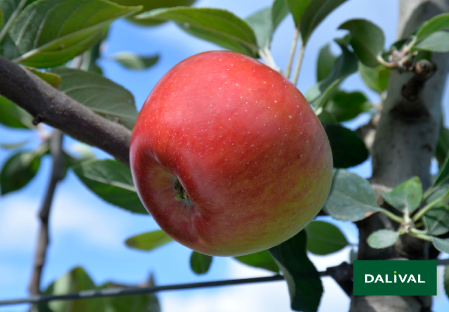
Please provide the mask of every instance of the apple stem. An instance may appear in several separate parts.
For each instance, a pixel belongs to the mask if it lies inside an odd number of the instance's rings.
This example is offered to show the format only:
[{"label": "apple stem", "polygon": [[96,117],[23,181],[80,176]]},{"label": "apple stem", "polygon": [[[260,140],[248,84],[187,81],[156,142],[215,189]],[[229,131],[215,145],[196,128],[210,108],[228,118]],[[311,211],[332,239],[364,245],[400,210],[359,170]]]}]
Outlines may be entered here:
[{"label": "apple stem", "polygon": [[303,41],[302,43],[299,51],[298,58],[295,70],[295,72],[293,80],[293,84],[296,85],[297,85],[298,80],[301,67],[304,56],[305,48],[305,44]]},{"label": "apple stem", "polygon": [[297,28],[295,28],[294,32],[294,36],[291,49],[288,63],[285,75],[286,78],[289,79],[291,74],[291,71],[293,63],[294,55],[296,51],[299,33],[299,29]]}]

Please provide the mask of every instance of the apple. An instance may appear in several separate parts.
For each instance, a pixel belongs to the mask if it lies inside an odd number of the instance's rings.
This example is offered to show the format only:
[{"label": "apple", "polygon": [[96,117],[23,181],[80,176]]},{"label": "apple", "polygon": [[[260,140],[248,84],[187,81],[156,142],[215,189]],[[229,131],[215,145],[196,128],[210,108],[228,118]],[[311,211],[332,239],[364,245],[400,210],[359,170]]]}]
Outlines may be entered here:
[{"label": "apple", "polygon": [[238,53],[226,51],[211,51],[192,56],[179,63],[166,73],[153,89],[142,107],[133,130],[130,148],[130,160],[133,180],[140,198],[146,208],[163,230],[176,241],[203,254],[218,256],[235,256],[253,253],[276,246],[298,233],[315,217],[327,199],[332,179],[332,154],[326,133],[311,107],[297,88],[279,73],[256,60]]},{"label": "apple", "polygon": [[143,10],[131,16],[127,17],[128,20],[136,24],[144,26],[153,26],[161,24],[166,21],[148,19],[144,20],[138,20],[133,18],[134,15],[140,14],[144,12],[159,8],[166,8],[180,6],[189,6],[193,4],[196,0],[111,0],[111,1],[124,6],[136,6],[143,5]]}]

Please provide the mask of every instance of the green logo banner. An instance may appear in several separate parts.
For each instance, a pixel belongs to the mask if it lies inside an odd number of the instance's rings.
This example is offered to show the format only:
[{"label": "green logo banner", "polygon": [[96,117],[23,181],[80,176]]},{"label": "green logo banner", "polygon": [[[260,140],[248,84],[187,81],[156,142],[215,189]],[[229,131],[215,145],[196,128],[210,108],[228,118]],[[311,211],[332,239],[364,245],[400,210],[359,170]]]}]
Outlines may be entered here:
[{"label": "green logo banner", "polygon": [[388,295],[409,296],[407,295],[430,296],[437,295],[437,264],[436,260],[355,260],[353,264],[353,295],[357,296],[366,295],[380,295],[384,296]]}]

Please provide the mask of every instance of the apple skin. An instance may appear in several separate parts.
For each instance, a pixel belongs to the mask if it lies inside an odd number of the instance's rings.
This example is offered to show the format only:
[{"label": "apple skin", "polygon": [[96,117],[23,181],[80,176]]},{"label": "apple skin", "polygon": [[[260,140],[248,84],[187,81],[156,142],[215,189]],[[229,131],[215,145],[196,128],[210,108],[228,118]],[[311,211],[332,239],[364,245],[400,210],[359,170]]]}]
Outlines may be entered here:
[{"label": "apple skin", "polygon": [[[136,122],[130,145],[130,160],[133,180],[140,198],[146,208],[163,230],[176,241],[203,254],[218,256],[239,256],[264,250],[282,243],[302,230],[317,214],[327,199],[331,184],[333,163],[331,149],[324,129],[310,106],[296,87],[279,73],[256,60],[238,53],[225,51],[212,51],[198,54],[188,58],[173,67],[156,85],[145,102]],[[190,198],[186,200],[177,200],[174,185],[177,178]]]},{"label": "apple skin", "polygon": [[146,20],[142,20],[134,19],[133,16],[140,14],[144,12],[159,8],[167,8],[179,6],[189,6],[193,4],[197,0],[111,0],[111,1],[124,6],[136,6],[143,5],[143,10],[131,16],[126,19],[135,24],[143,26],[155,26],[166,22],[167,21],[152,20],[150,19]]}]

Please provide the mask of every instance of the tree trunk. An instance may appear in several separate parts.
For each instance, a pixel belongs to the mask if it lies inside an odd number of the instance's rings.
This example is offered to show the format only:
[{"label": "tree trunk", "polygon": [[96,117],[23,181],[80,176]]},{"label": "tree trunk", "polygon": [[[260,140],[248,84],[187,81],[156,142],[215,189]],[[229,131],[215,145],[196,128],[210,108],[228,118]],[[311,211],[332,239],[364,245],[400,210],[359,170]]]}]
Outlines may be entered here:
[{"label": "tree trunk", "polygon": [[[441,104],[446,78],[449,68],[449,54],[441,54],[433,53],[431,62],[436,66],[436,70],[431,77],[416,84],[416,77],[411,73],[400,73],[396,70],[391,73],[386,99],[384,104],[375,139],[371,150],[373,171],[371,182],[378,196],[378,204],[383,204],[379,193],[417,175],[421,180],[424,189],[430,186],[430,162],[435,152],[441,119]],[[427,246],[425,242],[406,235],[401,236],[397,243],[392,247],[384,249],[372,249],[366,244],[366,239],[373,231],[384,228],[396,229],[398,225],[383,215],[377,214],[357,223],[359,230],[359,245],[358,260],[388,259],[400,257],[411,259],[426,259],[426,250]],[[411,311],[422,312],[431,310],[432,301],[431,297],[413,296],[353,296],[350,307],[350,312]],[[449,11],[449,0],[400,0],[400,14],[398,30],[398,39],[408,36],[425,21],[438,14]],[[413,94],[406,93],[407,86],[412,87]]]}]

